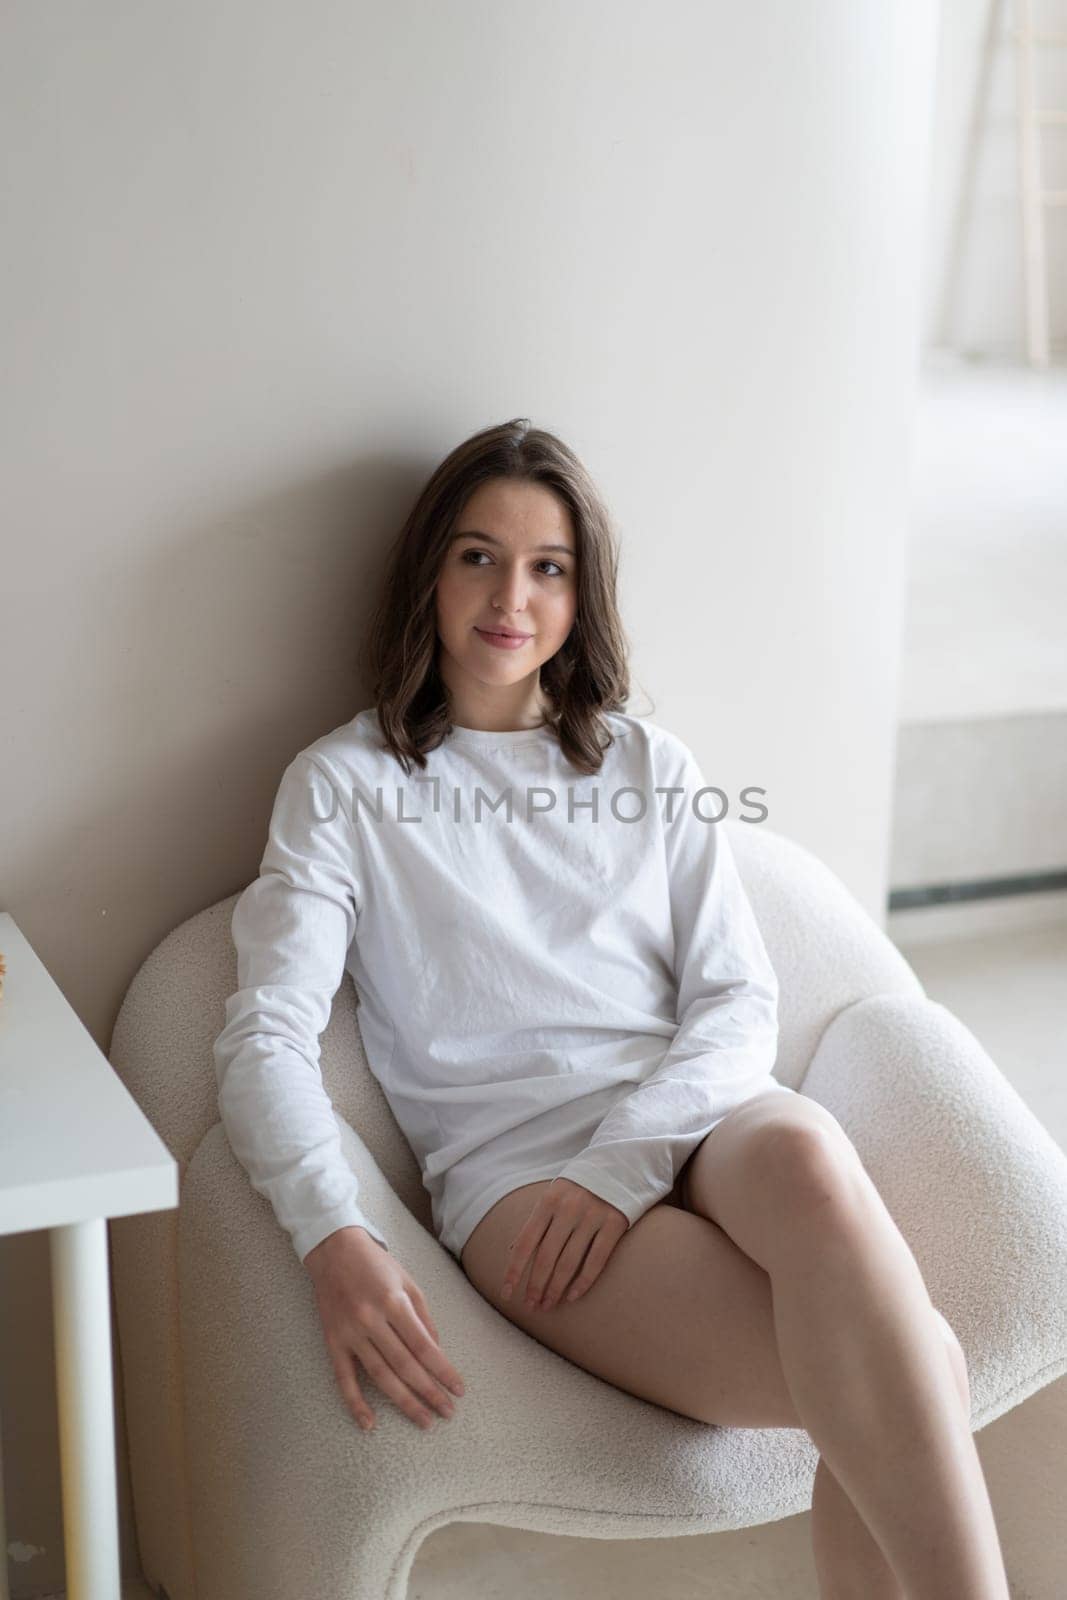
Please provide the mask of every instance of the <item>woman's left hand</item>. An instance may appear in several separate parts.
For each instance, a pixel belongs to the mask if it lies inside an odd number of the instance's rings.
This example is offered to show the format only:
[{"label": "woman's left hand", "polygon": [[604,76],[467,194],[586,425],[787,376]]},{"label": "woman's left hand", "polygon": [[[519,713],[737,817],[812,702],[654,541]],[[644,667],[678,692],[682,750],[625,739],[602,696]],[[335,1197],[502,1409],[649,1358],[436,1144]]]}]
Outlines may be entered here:
[{"label": "woman's left hand", "polygon": [[512,1258],[504,1279],[502,1298],[508,1299],[523,1275],[527,1261],[533,1257],[525,1304],[531,1309],[548,1309],[563,1297],[568,1285],[574,1280],[566,1299],[575,1300],[595,1282],[616,1245],[630,1225],[622,1211],[574,1181],[558,1178],[545,1190],[509,1249]]}]

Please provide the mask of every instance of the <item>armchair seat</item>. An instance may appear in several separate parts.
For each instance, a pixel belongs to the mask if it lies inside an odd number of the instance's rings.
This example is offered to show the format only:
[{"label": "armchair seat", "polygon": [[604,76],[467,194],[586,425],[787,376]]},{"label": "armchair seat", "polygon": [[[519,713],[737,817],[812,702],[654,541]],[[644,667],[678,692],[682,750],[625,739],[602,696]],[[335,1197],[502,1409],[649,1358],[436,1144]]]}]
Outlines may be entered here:
[{"label": "armchair seat", "polygon": [[[343,1402],[327,1355],[310,1280],[266,1200],[253,1190],[219,1123],[211,1046],[237,975],[229,928],[236,894],[186,920],[151,953],[129,987],[112,1038],[111,1060],[180,1163],[178,1210],[113,1220],[110,1230],[137,1535],[148,1582],[180,1600],[403,1600],[419,1546],[436,1527],[461,1520],[601,1539],[666,1537],[760,1526],[809,1508],[818,1453],[804,1430],[712,1428],[625,1393],[541,1345],[485,1302],[436,1238],[419,1170],[363,1055],[355,991],[346,977],[322,1040],[322,1071],[365,1208],[426,1294],[443,1341],[468,1381],[454,1419],[423,1434],[363,1375],[379,1423],[372,1434],[360,1432]],[[763,827],[724,823],[780,983],[779,1080],[826,1105],[843,1125],[919,1263],[933,1301],[954,1327],[969,1361],[973,1429],[980,1429],[1067,1373],[1067,1158],[961,1022],[926,996],[910,967],[835,876],[803,847]]]}]

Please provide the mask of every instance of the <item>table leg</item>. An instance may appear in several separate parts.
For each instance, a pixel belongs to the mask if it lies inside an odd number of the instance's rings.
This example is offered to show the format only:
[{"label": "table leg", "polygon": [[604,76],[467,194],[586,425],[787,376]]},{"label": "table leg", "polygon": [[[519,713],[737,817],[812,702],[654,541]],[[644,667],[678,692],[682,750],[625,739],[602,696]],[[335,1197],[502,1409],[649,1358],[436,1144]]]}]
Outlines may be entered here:
[{"label": "table leg", "polygon": [[109,1286],[106,1219],[101,1218],[50,1229],[58,1409],[67,1587],[67,1600],[121,1600]]},{"label": "table leg", "polygon": [[7,1575],[7,1545],[3,1474],[2,1448],[0,1448],[0,1600],[9,1600],[9,1591]]}]

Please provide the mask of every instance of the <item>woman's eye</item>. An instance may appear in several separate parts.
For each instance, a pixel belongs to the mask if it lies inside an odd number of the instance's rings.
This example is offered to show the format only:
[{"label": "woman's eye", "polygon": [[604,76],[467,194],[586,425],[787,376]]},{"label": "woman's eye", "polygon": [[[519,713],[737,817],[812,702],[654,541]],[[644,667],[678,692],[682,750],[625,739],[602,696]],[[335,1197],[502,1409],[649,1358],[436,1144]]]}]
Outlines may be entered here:
[{"label": "woman's eye", "polygon": [[[559,564],[546,558],[544,561],[538,563],[539,566],[549,566],[557,569],[546,576],[554,577],[567,575]],[[471,550],[464,553],[461,559],[464,563],[482,565],[480,562],[472,563],[468,558],[488,555],[483,551]]]}]

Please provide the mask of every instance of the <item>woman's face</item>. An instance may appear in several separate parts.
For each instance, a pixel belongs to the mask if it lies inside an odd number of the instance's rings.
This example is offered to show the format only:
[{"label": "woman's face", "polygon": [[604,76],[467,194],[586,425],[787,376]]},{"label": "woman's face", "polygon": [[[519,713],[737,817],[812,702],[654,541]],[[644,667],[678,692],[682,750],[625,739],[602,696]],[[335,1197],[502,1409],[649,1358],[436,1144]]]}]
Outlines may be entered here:
[{"label": "woman's face", "polygon": [[[435,591],[441,674],[452,695],[455,721],[499,714],[521,716],[539,704],[539,667],[560,649],[573,626],[577,602],[577,545],[570,510],[551,490],[537,483],[495,478],[472,493],[457,521],[457,530],[446,553]],[[525,636],[516,646],[502,647],[485,636],[495,628],[512,630]]]}]

